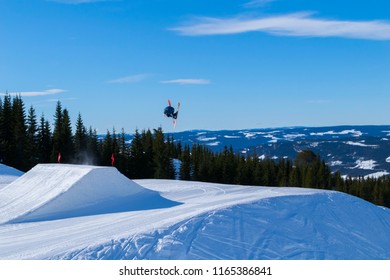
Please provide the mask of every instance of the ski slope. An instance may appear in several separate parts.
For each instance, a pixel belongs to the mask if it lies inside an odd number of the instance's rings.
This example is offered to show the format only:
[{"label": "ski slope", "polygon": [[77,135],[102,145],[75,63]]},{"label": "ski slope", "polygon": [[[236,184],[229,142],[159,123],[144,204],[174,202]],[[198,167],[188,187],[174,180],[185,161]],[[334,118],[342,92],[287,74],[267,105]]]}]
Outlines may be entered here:
[{"label": "ski slope", "polygon": [[[141,180],[131,181],[112,168],[58,165],[39,165],[0,191],[0,259],[390,259],[390,210],[338,192],[296,188],[255,187],[169,180]],[[113,209],[114,202],[123,203],[122,196],[127,198],[127,204],[139,203],[131,208]],[[89,206],[88,211],[78,206],[87,201]]]},{"label": "ski slope", "polygon": [[[162,197],[156,192],[144,188],[120,174],[116,168],[79,165],[38,164],[33,169],[4,188],[0,193],[0,201],[4,202],[0,210],[0,224],[37,221],[51,220],[90,215],[146,209],[153,207],[160,208],[178,204]],[[145,199],[153,203],[148,204],[142,203]]]},{"label": "ski slope", "polygon": [[7,166],[3,164],[0,164],[0,189],[1,189],[9,184],[15,180],[20,176],[24,174],[24,173],[14,168]]}]

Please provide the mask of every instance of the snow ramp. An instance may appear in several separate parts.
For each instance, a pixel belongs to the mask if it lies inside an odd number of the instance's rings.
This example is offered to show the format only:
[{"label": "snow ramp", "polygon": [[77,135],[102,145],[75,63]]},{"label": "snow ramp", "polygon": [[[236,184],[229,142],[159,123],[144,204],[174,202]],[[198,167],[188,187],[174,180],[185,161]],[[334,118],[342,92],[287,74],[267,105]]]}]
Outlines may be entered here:
[{"label": "snow ramp", "polygon": [[83,216],[132,211],[171,207],[180,204],[160,196],[158,192],[144,188],[126,177],[113,167],[102,167],[82,165],[54,164],[39,164],[0,191],[0,224],[29,222],[51,220]]},{"label": "snow ramp", "polygon": [[1,189],[9,184],[25,173],[12,167],[2,164],[0,164],[0,189]]}]

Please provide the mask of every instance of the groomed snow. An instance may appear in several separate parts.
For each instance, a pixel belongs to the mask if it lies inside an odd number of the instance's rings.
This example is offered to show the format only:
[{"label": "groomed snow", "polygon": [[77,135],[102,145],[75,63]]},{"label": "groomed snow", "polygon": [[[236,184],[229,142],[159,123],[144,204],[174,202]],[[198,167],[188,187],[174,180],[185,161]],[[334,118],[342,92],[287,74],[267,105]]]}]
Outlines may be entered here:
[{"label": "groomed snow", "polygon": [[0,189],[1,189],[9,184],[15,180],[19,177],[24,174],[23,172],[11,167],[7,166],[3,164],[0,164]]},{"label": "groomed snow", "polygon": [[[117,169],[112,167],[100,167],[84,165],[49,164],[39,164],[3,189],[0,193],[0,224],[10,222],[14,223],[31,221],[50,220],[88,215],[146,209],[153,207],[161,207],[174,205],[174,203],[163,198],[156,192],[143,188],[119,173]],[[153,201],[155,205],[142,204],[142,200]]]},{"label": "groomed snow", "polygon": [[[98,213],[94,215],[60,219],[43,220],[39,222],[7,222],[0,226],[0,259],[390,259],[390,209],[379,207],[354,197],[336,192],[299,188],[255,187],[169,180],[138,180],[134,182],[127,179],[132,184],[144,190],[159,194],[172,204],[156,203],[155,195],[141,200],[145,210],[138,208],[115,213]],[[44,194],[45,200],[57,206],[60,213],[62,206],[66,209],[71,201],[60,203],[57,195],[49,191]],[[118,174],[113,172],[110,176],[100,176],[100,172],[106,169],[94,168],[97,173],[86,181],[96,177],[105,182],[110,181],[116,182]],[[68,192],[75,191],[69,197],[77,199],[86,185],[75,186],[75,182],[71,188],[62,188],[64,195]],[[38,168],[34,176],[42,176],[42,181],[51,181],[52,187],[54,178],[61,179],[69,177],[64,175],[55,177],[55,170],[50,174],[40,173]],[[12,198],[2,194],[3,190],[0,194],[0,212],[4,214],[4,209]],[[106,192],[104,197],[114,202],[121,191]],[[21,199],[26,189],[21,186],[12,193]],[[32,190],[24,199],[27,205],[34,196]],[[84,194],[90,196],[93,201],[97,195],[91,190]],[[81,167],[75,167],[81,173],[87,172]],[[23,206],[24,212],[35,207]]]}]

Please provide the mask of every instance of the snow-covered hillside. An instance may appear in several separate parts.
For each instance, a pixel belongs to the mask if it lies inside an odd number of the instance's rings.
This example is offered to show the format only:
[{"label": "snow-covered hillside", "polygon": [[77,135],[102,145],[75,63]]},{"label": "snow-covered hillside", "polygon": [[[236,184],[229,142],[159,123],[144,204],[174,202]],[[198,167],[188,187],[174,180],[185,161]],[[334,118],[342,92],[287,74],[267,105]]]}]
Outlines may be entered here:
[{"label": "snow-covered hillside", "polygon": [[[341,193],[311,189],[254,187],[168,180],[138,180],[134,182],[125,178],[113,168],[101,168],[89,166],[49,165],[40,165],[0,191],[0,259],[390,259],[390,210]],[[120,209],[114,208],[116,204],[121,205]]]},{"label": "snow-covered hillside", "polygon": [[14,168],[7,166],[3,164],[0,164],[0,189],[1,189],[9,184],[15,180],[20,176],[24,173]]},{"label": "snow-covered hillside", "polygon": [[225,145],[228,147],[231,145],[235,151],[245,154],[252,154],[256,147],[256,152],[262,159],[267,157],[276,159],[287,158],[294,160],[298,152],[304,150],[309,149],[320,155],[325,162],[330,165],[333,171],[339,171],[344,175],[349,175],[354,177],[363,176],[377,177],[384,173],[390,173],[390,160],[388,162],[390,146],[389,135],[390,127],[387,125],[378,126],[370,125],[362,126],[357,125],[353,126],[313,127],[294,127],[266,128],[239,130],[229,130],[213,131],[201,130],[177,132],[173,134],[175,140],[191,146],[195,143],[200,143],[215,151],[222,151]]}]

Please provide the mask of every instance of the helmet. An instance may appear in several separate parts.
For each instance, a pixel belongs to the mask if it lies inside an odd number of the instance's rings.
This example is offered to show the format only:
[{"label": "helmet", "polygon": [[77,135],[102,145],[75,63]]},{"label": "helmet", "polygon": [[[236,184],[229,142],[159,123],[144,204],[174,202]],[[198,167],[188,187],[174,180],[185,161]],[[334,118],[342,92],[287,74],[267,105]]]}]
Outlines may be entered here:
[{"label": "helmet", "polygon": [[167,106],[164,110],[164,116],[165,114],[168,118],[169,117],[173,116],[174,112],[174,108],[171,106]]}]

